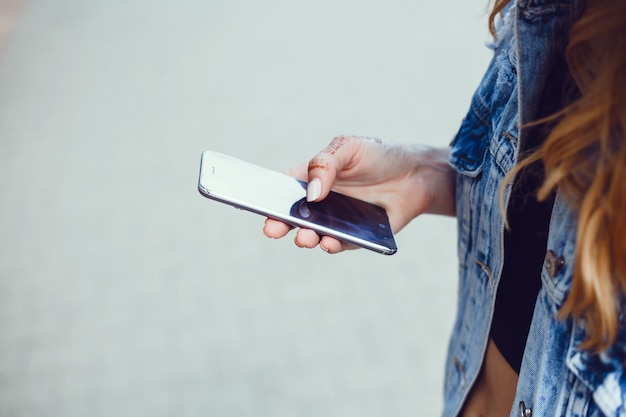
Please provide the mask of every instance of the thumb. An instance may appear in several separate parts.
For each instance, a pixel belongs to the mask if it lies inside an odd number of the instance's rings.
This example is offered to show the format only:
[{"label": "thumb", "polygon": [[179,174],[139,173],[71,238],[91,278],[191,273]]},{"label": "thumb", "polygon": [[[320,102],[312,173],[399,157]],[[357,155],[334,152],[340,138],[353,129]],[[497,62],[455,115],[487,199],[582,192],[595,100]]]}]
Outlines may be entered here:
[{"label": "thumb", "polygon": [[322,195],[323,184],[321,178],[313,178],[308,184],[306,194],[307,202],[313,202],[317,200],[321,200],[327,196],[328,191]]},{"label": "thumb", "polygon": [[314,157],[308,164],[308,173],[307,202],[319,201],[323,200],[328,194],[332,188],[336,179],[338,173],[348,165],[352,159],[356,151],[356,143],[355,138],[347,136],[338,136],[328,146]]}]

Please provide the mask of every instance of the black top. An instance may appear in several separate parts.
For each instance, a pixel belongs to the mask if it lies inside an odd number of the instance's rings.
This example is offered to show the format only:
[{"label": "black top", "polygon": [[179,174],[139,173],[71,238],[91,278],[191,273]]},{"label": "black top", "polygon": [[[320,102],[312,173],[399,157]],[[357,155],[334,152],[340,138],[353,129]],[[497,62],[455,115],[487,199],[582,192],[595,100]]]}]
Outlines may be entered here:
[{"label": "black top", "polygon": [[535,196],[538,183],[537,177],[528,177],[517,187],[511,198],[508,215],[510,229],[506,231],[504,236],[505,258],[503,270],[498,289],[491,329],[491,337],[501,353],[515,372],[519,373],[537,295],[541,285],[540,273],[546,251],[546,244],[549,222],[553,200],[538,202]]},{"label": "black top", "polygon": [[[540,274],[546,252],[548,229],[554,196],[540,202],[535,198],[544,178],[543,164],[536,163],[521,171],[517,176],[512,190],[507,213],[509,226],[504,235],[504,265],[497,293],[490,335],[499,350],[515,372],[519,373],[538,292],[541,286]],[[537,120],[553,114],[574,98],[577,94],[563,58],[559,59],[552,70],[546,83]],[[527,128],[527,142],[521,144],[520,155],[527,154],[542,144],[555,122],[551,122]]]}]

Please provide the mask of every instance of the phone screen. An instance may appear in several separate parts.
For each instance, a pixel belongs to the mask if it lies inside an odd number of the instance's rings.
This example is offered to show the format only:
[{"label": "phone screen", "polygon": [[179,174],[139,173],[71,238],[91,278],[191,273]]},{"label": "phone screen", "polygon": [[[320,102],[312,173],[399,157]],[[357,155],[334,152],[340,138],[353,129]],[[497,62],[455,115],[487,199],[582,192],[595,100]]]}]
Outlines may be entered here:
[{"label": "phone screen", "polygon": [[349,243],[389,255],[395,253],[397,249],[386,211],[382,207],[332,191],[323,201],[310,203],[306,201],[306,182],[272,170],[219,153],[207,151],[202,154],[199,183],[198,188],[201,194],[208,198],[285,222],[294,226],[313,229],[322,235],[328,235]]}]

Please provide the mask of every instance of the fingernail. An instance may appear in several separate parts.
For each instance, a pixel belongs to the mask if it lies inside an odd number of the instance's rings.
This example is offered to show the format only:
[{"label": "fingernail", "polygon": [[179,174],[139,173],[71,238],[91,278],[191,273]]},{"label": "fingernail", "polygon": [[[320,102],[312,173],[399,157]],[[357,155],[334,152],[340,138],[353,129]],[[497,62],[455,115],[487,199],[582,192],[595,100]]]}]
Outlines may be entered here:
[{"label": "fingernail", "polygon": [[308,184],[307,189],[307,202],[311,202],[320,197],[322,184],[320,179],[316,178],[315,178]]}]

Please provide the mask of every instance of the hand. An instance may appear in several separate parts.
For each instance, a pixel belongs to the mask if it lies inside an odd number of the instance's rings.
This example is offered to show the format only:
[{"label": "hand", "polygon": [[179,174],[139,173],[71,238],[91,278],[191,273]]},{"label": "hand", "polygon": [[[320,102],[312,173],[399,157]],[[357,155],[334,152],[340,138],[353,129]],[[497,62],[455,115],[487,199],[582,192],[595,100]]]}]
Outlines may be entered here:
[{"label": "hand", "polygon": [[[348,136],[338,136],[307,164],[297,165],[286,172],[288,174],[308,182],[307,201],[319,201],[325,198],[332,189],[338,192],[380,205],[387,210],[394,233],[399,231],[414,218],[423,213],[454,215],[454,174],[448,163],[449,150],[420,146],[406,146],[387,144],[378,139]],[[320,236],[314,231],[307,229],[298,229],[295,238],[295,244],[301,247],[312,248],[318,245],[331,254],[355,247],[328,236]],[[292,227],[277,220],[267,219],[263,231],[269,238],[281,238],[287,235]]]}]

